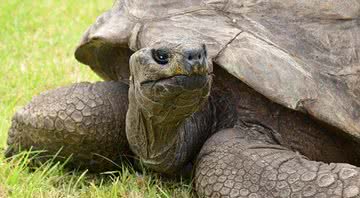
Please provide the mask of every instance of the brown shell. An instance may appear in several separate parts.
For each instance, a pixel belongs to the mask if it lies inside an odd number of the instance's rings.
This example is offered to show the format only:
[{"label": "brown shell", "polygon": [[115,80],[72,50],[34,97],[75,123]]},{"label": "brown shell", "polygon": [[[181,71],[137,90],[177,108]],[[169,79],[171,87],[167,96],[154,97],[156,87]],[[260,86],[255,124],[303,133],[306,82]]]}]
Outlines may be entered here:
[{"label": "brown shell", "polygon": [[215,64],[219,65],[236,77],[270,99],[289,108],[306,112],[319,119],[339,128],[355,137],[360,139],[360,2],[356,0],[315,0],[311,1],[305,0],[292,1],[288,0],[183,0],[160,0],[156,1],[140,0],[117,1],[112,9],[100,17],[97,21],[86,33],[76,52],[76,59],[88,65],[104,79],[124,80],[128,79],[128,59],[132,52],[162,40],[180,42],[184,39],[191,39],[206,43],[209,51],[209,55]]}]

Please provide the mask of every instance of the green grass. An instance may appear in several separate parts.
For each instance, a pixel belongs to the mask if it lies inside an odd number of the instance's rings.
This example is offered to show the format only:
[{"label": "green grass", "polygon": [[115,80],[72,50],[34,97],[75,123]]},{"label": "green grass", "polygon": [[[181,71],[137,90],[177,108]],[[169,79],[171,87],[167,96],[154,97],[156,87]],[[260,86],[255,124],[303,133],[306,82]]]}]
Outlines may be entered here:
[{"label": "green grass", "polygon": [[[8,128],[10,127],[12,116],[18,108],[24,106],[34,96],[43,91],[81,81],[99,81],[100,79],[87,67],[78,63],[73,56],[74,50],[86,28],[93,23],[96,17],[104,11],[112,6],[112,0],[78,0],[74,1],[70,0],[11,0],[0,3],[0,149],[5,148]],[[22,154],[10,161],[4,161],[2,150],[0,150],[0,197],[116,197],[191,197],[191,188],[189,183],[183,182],[165,181],[154,174],[143,172],[139,175],[130,167],[123,165],[119,173],[106,173],[95,175],[84,172],[68,171],[64,170],[62,165],[50,162],[32,171],[28,165],[29,153]]]}]

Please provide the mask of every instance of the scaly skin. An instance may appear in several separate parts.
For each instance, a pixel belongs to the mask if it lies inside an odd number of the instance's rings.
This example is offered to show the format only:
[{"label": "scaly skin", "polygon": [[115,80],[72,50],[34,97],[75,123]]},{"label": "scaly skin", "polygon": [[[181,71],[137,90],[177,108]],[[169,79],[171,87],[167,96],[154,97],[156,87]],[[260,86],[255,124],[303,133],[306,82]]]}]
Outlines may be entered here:
[{"label": "scaly skin", "polygon": [[220,131],[207,140],[200,153],[197,159],[197,165],[195,173],[195,187],[200,197],[311,197],[359,197],[360,189],[360,179],[359,168],[348,164],[340,163],[334,163],[328,164],[320,162],[312,161],[299,154],[279,145],[269,137],[262,133],[263,129],[259,129],[259,127],[251,128],[235,128]]},{"label": "scaly skin", "polygon": [[[54,155],[61,149],[58,159],[63,160],[72,155],[71,165],[82,168],[87,168],[93,171],[101,171],[114,168],[114,164],[108,161],[109,159],[115,162],[119,162],[120,156],[126,154],[129,150],[127,141],[125,135],[125,114],[127,110],[128,102],[127,98],[128,86],[122,83],[116,82],[103,82],[94,84],[88,83],[80,83],[46,92],[36,97],[26,106],[18,111],[13,118],[7,142],[9,146],[5,155],[8,157],[18,152],[19,146],[23,150],[27,150],[33,147],[33,150],[43,150],[47,151],[44,155]],[[43,156],[43,160],[49,159]]]},{"label": "scaly skin", "polygon": [[[36,149],[47,149],[49,154],[54,154],[63,146],[62,156],[73,155],[73,165],[92,169],[99,171],[112,168],[111,164],[93,154],[98,153],[114,161],[119,160],[121,155],[128,152],[128,146],[144,165],[158,172],[169,174],[176,174],[188,164],[196,160],[194,171],[194,181],[195,189],[200,197],[360,197],[360,179],[359,168],[345,163],[325,163],[311,160],[288,148],[293,147],[317,160],[351,161],[348,154],[342,158],[341,153],[354,151],[355,159],[351,162],[357,162],[358,155],[351,147],[357,144],[336,133],[335,129],[328,129],[325,134],[315,122],[303,114],[294,114],[288,110],[275,104],[247,87],[229,74],[216,70],[214,78],[211,73],[212,69],[205,61],[206,52],[204,46],[192,43],[163,43],[135,52],[130,61],[130,87],[121,83],[109,82],[93,84],[83,83],[51,91],[36,98],[27,106],[15,115],[8,139],[8,155],[15,153],[19,144],[26,150],[32,146]],[[334,157],[327,153],[323,157],[321,149],[329,150],[334,153]],[[315,142],[310,148],[302,142]],[[290,118],[297,118],[291,124],[285,122]],[[322,143],[317,143],[319,136],[323,137]],[[341,147],[349,142],[350,146]],[[167,51],[158,53],[159,49]]]}]

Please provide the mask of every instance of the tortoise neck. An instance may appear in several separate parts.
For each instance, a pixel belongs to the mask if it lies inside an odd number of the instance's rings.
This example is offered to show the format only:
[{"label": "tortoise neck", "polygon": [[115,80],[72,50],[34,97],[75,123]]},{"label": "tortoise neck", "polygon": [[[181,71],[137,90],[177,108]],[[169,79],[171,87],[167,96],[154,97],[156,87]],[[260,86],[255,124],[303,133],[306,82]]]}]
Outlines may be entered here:
[{"label": "tortoise neck", "polygon": [[193,91],[188,93],[182,93],[180,100],[171,99],[173,100],[154,101],[144,96],[136,86],[130,84],[129,93],[129,106],[127,114],[126,127],[127,138],[131,149],[141,160],[145,165],[157,171],[167,173],[172,173],[189,161],[193,155],[195,147],[201,147],[198,141],[202,140],[203,134],[208,133],[212,115],[210,105],[207,98],[203,96],[201,92],[198,93]]}]

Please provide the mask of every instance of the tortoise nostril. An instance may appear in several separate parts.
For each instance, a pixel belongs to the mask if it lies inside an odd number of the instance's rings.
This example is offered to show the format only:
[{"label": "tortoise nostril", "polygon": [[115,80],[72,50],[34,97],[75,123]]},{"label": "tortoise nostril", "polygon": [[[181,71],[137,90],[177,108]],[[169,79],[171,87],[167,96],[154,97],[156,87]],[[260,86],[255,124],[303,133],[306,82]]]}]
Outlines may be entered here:
[{"label": "tortoise nostril", "polygon": [[202,53],[191,53],[187,56],[187,60],[190,61],[199,61],[203,58]]},{"label": "tortoise nostril", "polygon": [[185,65],[186,70],[190,73],[203,74],[207,72],[207,63],[206,58],[207,60],[207,54],[205,45],[200,45],[202,46],[194,47],[190,47],[184,50],[183,53],[184,60],[186,64]]}]

